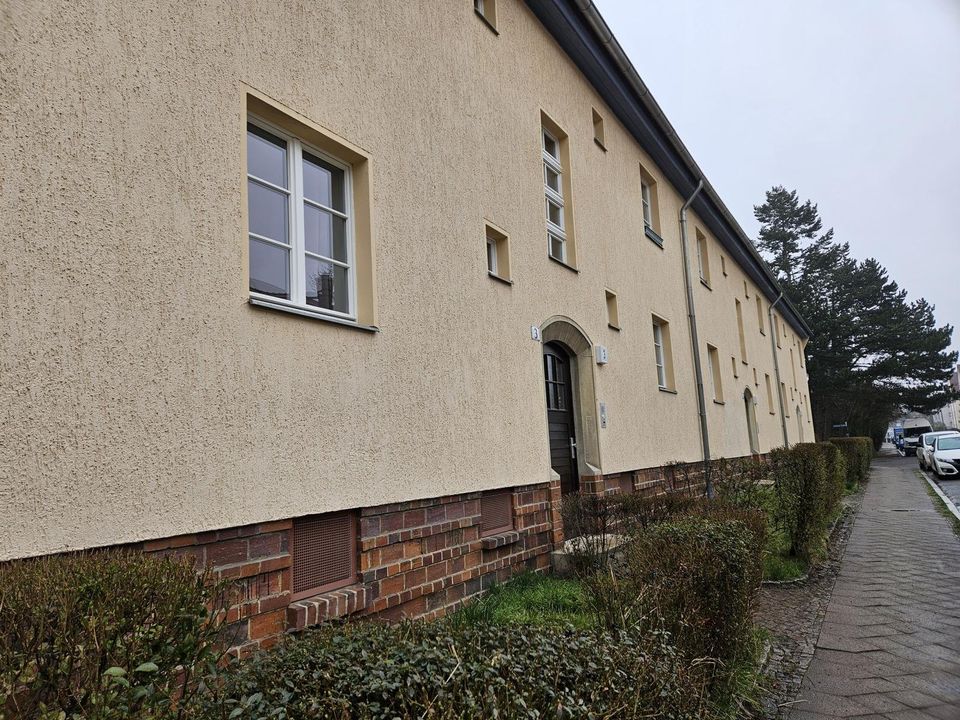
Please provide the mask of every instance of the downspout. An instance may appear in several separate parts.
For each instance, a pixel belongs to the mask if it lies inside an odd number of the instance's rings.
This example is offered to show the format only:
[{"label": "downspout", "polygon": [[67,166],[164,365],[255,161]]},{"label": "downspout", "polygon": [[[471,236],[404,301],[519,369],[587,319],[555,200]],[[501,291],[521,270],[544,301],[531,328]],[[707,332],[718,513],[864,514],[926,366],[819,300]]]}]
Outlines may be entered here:
[{"label": "downspout", "polygon": [[769,307],[768,311],[770,330],[771,346],[774,362],[776,388],[776,392],[779,399],[780,415],[783,437],[784,447],[789,447],[789,443],[784,404],[785,400],[783,396],[782,387],[776,342],[777,340],[773,313],[775,308],[781,301],[784,297],[782,290],[778,297]]},{"label": "downspout", "polygon": [[710,448],[699,344],[693,290],[688,252],[686,215],[688,208],[703,189],[705,183],[701,179],[693,192],[680,209],[681,252],[683,260],[687,310],[690,328],[696,384],[704,471],[706,482],[706,491],[708,498],[713,498],[713,486],[710,468]]}]

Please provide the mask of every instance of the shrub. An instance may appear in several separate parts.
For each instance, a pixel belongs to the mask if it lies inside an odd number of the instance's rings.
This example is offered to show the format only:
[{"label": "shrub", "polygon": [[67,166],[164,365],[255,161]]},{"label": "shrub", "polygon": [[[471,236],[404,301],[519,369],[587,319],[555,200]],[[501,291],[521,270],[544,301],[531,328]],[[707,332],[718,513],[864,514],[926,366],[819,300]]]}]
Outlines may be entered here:
[{"label": "shrub", "polygon": [[217,612],[221,588],[197,573],[192,565],[131,552],[102,551],[46,557],[0,564],[0,718],[87,718],[174,717],[183,712],[196,688],[195,675],[216,660],[220,629]]},{"label": "shrub", "polygon": [[759,508],[763,507],[768,493],[765,484],[769,481],[771,472],[770,464],[765,460],[749,457],[732,459],[720,458],[714,462],[712,468],[714,492],[717,499],[730,505]]},{"label": "shrub", "polygon": [[842,494],[841,475],[844,471],[836,451],[828,449],[829,443],[801,443],[788,449],[782,448],[772,451],[771,456],[775,495],[772,512],[775,525],[789,538],[789,554],[808,562],[816,556],[825,540],[825,531],[837,501]]},{"label": "shrub", "polygon": [[[654,526],[627,550],[625,561],[626,573],[638,587],[647,587],[646,602],[652,604],[677,647],[688,658],[713,658],[726,663],[736,660],[750,641],[753,604],[762,574],[762,542],[766,533],[758,535],[741,520],[716,517],[684,517]],[[759,525],[760,521],[753,515],[748,522]]]},{"label": "shrub", "polygon": [[414,622],[391,626],[368,622],[322,627],[233,666],[220,676],[224,683],[209,698],[205,718],[312,718],[338,720],[391,720],[395,718],[430,718],[434,720],[505,718],[618,718],[631,717],[706,718],[705,677],[709,665],[684,662],[665,642],[662,634],[639,638],[622,633],[609,634],[563,628],[509,624],[456,625],[444,620],[431,623]]},{"label": "shrub", "polygon": [[833,438],[829,441],[840,449],[846,459],[846,485],[847,489],[853,489],[866,480],[874,453],[873,443],[871,439],[866,437],[853,437],[851,438]]},{"label": "shrub", "polygon": [[815,444],[820,448],[824,458],[826,474],[825,479],[825,484],[822,490],[821,502],[824,504],[823,511],[828,520],[838,506],[843,496],[847,478],[847,462],[845,456],[838,446],[829,442],[819,442]]}]

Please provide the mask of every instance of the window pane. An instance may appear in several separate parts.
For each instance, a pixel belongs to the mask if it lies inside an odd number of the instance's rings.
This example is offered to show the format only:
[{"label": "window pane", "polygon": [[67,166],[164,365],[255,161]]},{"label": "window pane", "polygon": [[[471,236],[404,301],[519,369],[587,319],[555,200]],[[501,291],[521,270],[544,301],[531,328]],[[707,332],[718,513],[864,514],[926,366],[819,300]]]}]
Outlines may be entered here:
[{"label": "window pane", "polygon": [[317,260],[311,257],[306,257],[306,303],[313,306],[345,313],[349,312],[349,298],[348,275],[347,269],[333,264]]},{"label": "window pane", "polygon": [[546,202],[546,207],[547,219],[556,226],[562,228],[563,226],[563,215],[562,208],[551,200],[547,199]]},{"label": "window pane", "polygon": [[254,238],[250,238],[249,244],[250,260],[250,291],[257,292],[281,298],[289,299],[289,250]]},{"label": "window pane", "polygon": [[286,142],[259,128],[254,125],[248,123],[247,150],[248,173],[274,184],[286,188],[287,184]]},{"label": "window pane", "polygon": [[345,200],[345,174],[343,170],[322,160],[303,152],[303,173],[304,197],[341,212],[346,213]]},{"label": "window pane", "polygon": [[548,235],[551,256],[561,261],[565,261],[564,254],[563,240],[553,235]]},{"label": "window pane", "polygon": [[304,231],[305,249],[310,252],[325,256],[343,262],[347,262],[346,220],[304,203]]},{"label": "window pane", "polygon": [[248,199],[249,231],[288,244],[288,197],[285,193],[271,189],[249,179],[248,184]]},{"label": "window pane", "polygon": [[550,188],[559,194],[561,193],[560,184],[560,175],[546,164],[544,164],[545,174],[545,184]]},{"label": "window pane", "polygon": [[544,132],[543,137],[544,148],[547,153],[557,159],[559,159],[559,154],[556,140],[555,140]]},{"label": "window pane", "polygon": [[487,249],[488,271],[494,274],[497,274],[497,251],[496,244],[488,238],[487,243]]}]

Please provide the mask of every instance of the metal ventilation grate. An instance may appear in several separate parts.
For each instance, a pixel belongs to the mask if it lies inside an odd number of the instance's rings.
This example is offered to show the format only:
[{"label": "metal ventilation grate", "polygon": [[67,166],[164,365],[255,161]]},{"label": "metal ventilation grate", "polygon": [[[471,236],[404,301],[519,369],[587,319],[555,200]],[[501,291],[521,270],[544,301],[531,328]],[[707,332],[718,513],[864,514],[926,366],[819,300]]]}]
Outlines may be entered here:
[{"label": "metal ventilation grate", "polygon": [[352,511],[303,517],[295,520],[293,528],[293,593],[296,598],[327,591],[353,583],[356,577],[356,515]]},{"label": "metal ventilation grate", "polygon": [[489,492],[481,496],[481,536],[487,536],[508,531],[513,529],[513,523],[512,490]]}]

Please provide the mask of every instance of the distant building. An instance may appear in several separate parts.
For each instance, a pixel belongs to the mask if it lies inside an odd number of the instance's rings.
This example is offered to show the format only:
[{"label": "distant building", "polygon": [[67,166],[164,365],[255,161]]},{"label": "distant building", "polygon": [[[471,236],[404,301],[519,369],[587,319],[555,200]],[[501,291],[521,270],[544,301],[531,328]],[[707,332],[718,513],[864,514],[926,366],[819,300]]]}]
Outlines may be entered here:
[{"label": "distant building", "polygon": [[[949,429],[960,428],[960,400],[956,400],[949,403],[933,414],[932,419],[934,424],[942,426]],[[949,382],[951,388],[956,392],[960,392],[960,364],[954,370]]]}]

